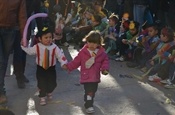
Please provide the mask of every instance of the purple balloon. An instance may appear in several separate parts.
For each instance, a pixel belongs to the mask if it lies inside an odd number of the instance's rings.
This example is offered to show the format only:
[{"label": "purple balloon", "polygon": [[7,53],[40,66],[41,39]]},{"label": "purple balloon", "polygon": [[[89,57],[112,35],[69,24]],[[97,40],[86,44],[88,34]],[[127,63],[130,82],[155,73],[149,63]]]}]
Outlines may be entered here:
[{"label": "purple balloon", "polygon": [[41,17],[46,17],[49,15],[45,13],[37,13],[29,17],[26,23],[23,33],[23,46],[27,47],[27,31],[28,33],[27,29],[28,31],[28,27],[31,21],[36,18]]}]

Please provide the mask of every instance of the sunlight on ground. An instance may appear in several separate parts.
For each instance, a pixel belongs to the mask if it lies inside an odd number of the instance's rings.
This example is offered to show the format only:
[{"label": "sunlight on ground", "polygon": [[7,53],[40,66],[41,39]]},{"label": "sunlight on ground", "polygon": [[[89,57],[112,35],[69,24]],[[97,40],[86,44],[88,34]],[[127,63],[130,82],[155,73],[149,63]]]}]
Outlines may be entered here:
[{"label": "sunlight on ground", "polygon": [[82,108],[78,106],[74,106],[71,108],[70,109],[71,113],[70,111],[71,115],[84,115]]},{"label": "sunlight on ground", "polygon": [[[120,89],[121,91],[121,88],[118,84],[115,78],[109,73],[108,75],[102,75],[101,73],[101,83],[103,87],[112,87],[110,86],[115,87],[118,89],[116,90]],[[117,87],[118,87],[119,88],[117,88]]]},{"label": "sunlight on ground", "polygon": [[[120,100],[122,101],[116,105],[117,104],[110,105],[108,108],[109,109],[113,110],[112,111],[111,113],[120,113],[120,110],[123,115],[128,114],[133,115],[137,115],[141,113],[138,110],[137,106],[140,106],[141,103],[136,103],[136,106],[134,102],[132,102],[134,101],[127,98],[129,97],[125,96],[121,96],[123,97],[117,97],[119,101]],[[164,92],[151,85],[147,83],[145,83],[138,81],[139,85],[140,83],[139,87],[141,87],[141,88],[149,93],[150,93],[151,97],[155,99],[156,101],[152,103],[160,104],[161,107],[162,106],[163,106],[162,109],[163,107],[166,111],[166,112],[171,114],[174,109],[172,109],[172,107],[168,106],[171,104],[167,104],[166,101],[168,98],[168,97],[164,95]],[[109,74],[105,76],[106,75],[101,75],[101,83],[98,85],[100,86],[99,88],[108,88],[118,92],[122,94],[121,95],[125,93],[123,90],[122,86],[119,85],[119,84],[113,76],[109,73]],[[68,48],[70,54],[72,58],[73,59],[78,53],[77,49],[76,51],[72,46]],[[103,108],[103,106],[99,103],[95,103],[95,105],[102,113],[103,114],[107,108]],[[76,111],[78,111],[80,114],[81,112],[82,111],[80,107],[74,107],[76,108],[72,108],[72,113],[76,115]],[[126,113],[129,111],[131,113]],[[113,108],[116,108],[114,111]],[[127,110],[128,111],[123,111],[123,110]],[[161,104],[161,103],[165,103],[163,104],[161,105]],[[131,83],[130,85],[132,85]],[[114,101],[115,103],[115,100]],[[107,111],[109,110],[106,110]]]},{"label": "sunlight on ground", "polygon": [[27,105],[28,109],[26,115],[38,115],[40,114],[36,111],[35,107],[35,103],[33,99],[31,98],[29,98]]},{"label": "sunlight on ground", "polygon": [[13,75],[14,68],[12,64],[10,66],[10,75]]}]

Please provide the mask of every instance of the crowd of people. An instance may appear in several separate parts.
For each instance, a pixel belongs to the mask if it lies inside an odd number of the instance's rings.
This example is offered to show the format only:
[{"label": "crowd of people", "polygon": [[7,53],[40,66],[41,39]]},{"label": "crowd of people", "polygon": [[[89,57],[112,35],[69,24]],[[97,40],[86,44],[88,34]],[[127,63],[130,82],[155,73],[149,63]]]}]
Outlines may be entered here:
[{"label": "crowd of people", "polygon": [[[88,1],[80,0],[15,0],[11,4],[7,3],[7,1],[0,1],[2,14],[0,17],[0,103],[6,103],[7,101],[4,79],[8,63],[8,58],[13,48],[13,57],[14,73],[16,76],[18,88],[25,88],[25,82],[30,82],[24,74],[25,70],[26,57],[26,53],[32,55],[36,55],[36,61],[37,69],[36,73],[37,81],[37,86],[39,90],[40,105],[46,105],[48,100],[52,99],[52,93],[57,85],[56,80],[56,72],[55,68],[56,62],[56,58],[61,63],[61,67],[66,70],[71,71],[81,66],[81,73],[80,81],[84,86],[85,93],[84,97],[86,112],[91,113],[95,112],[93,105],[94,96],[98,88],[98,84],[100,81],[100,72],[105,75],[107,75],[109,71],[109,59],[113,59],[120,62],[127,61],[127,66],[131,68],[136,68],[147,74],[148,80],[154,82],[154,81],[163,83],[165,88],[175,88],[175,55],[174,26],[172,20],[173,16],[166,17],[171,13],[173,14],[175,3],[173,0],[151,0],[102,0]],[[32,21],[28,29],[27,40],[28,42],[31,38],[32,43],[31,47],[25,47],[22,42],[24,27],[28,18],[32,15],[37,13],[47,13],[49,17],[43,18],[38,18]],[[63,52],[60,47],[69,47],[69,43],[77,46],[81,49],[76,57],[72,61],[68,62]],[[33,34],[36,27],[38,30],[37,35]],[[7,12],[11,10],[3,10],[11,7],[13,12]],[[32,35],[35,35],[34,39]]]}]

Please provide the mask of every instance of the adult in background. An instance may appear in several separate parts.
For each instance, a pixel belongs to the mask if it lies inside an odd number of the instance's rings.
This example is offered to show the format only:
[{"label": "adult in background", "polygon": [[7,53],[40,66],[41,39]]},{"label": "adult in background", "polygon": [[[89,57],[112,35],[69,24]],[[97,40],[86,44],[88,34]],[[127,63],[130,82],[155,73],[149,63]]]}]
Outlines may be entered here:
[{"label": "adult in background", "polygon": [[[14,73],[16,77],[18,88],[22,89],[25,88],[25,82],[28,83],[29,81],[24,74],[25,70],[26,60],[26,53],[21,49],[20,38],[21,40],[20,32],[17,32],[14,44],[14,50],[13,59]],[[28,18],[34,13],[39,13],[40,11],[40,4],[41,0],[26,0],[26,4],[27,18]],[[42,20],[41,18],[37,18],[36,20],[37,24],[37,26],[39,29],[42,25]],[[28,30],[27,40],[29,41],[31,36],[31,25],[30,23]]]},{"label": "adult in background", "polygon": [[8,61],[9,55],[13,47],[14,42],[17,31],[20,31],[20,35],[22,36],[24,28],[26,21],[26,1],[24,0],[1,0],[0,3],[0,9],[1,13],[0,18],[0,104],[5,103],[7,102],[6,91],[4,85],[5,87],[5,75],[8,63]]},{"label": "adult in background", "polygon": [[133,17],[134,21],[140,22],[139,23],[141,28],[142,23],[143,25],[145,21],[144,19],[145,11],[149,4],[149,1],[147,0],[133,0]]}]

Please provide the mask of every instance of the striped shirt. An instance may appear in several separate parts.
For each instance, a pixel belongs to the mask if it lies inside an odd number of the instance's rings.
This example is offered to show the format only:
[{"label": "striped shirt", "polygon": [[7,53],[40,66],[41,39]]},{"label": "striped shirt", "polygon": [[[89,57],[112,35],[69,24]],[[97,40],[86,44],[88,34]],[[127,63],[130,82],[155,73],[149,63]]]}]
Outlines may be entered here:
[{"label": "striped shirt", "polygon": [[63,52],[57,45],[53,43],[49,46],[46,46],[40,43],[38,43],[32,47],[25,47],[21,46],[22,48],[27,54],[32,55],[36,55],[36,64],[42,67],[43,67],[44,59],[44,54],[46,47],[47,49],[50,53],[49,54],[49,67],[56,65],[56,59],[60,62],[61,66],[62,66],[68,62]]}]

